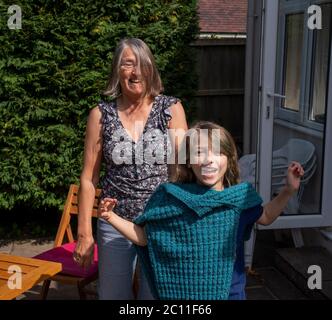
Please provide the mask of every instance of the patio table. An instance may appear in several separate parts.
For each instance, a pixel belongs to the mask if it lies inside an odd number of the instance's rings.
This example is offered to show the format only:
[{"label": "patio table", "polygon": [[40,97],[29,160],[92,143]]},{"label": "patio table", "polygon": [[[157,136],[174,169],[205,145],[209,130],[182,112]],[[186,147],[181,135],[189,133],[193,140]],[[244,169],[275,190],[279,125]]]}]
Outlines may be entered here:
[{"label": "patio table", "polygon": [[[14,299],[40,282],[45,280],[62,271],[62,267],[61,263],[53,262],[13,255],[0,253],[0,300],[9,300]],[[17,279],[21,276],[21,280]]]}]

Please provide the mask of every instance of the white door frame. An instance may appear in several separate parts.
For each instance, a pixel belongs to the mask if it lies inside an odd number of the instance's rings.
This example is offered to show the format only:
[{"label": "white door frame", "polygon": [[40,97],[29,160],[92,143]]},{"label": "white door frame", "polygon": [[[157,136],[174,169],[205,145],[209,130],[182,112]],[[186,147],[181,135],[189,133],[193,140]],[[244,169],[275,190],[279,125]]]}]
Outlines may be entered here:
[{"label": "white door frame", "polygon": [[[264,202],[270,201],[271,195],[271,166],[273,139],[274,105],[275,98],[268,94],[274,94],[276,77],[277,34],[278,30],[279,0],[264,0],[264,11],[262,27],[262,50],[261,73],[261,95],[260,99],[261,103],[259,117],[258,168],[257,172],[258,190]],[[269,226],[258,226],[259,229],[274,229],[316,227],[327,226],[332,226],[332,54],[331,52],[329,81],[328,102],[326,115],[325,144],[322,194],[322,207],[321,214],[282,216]]]}]

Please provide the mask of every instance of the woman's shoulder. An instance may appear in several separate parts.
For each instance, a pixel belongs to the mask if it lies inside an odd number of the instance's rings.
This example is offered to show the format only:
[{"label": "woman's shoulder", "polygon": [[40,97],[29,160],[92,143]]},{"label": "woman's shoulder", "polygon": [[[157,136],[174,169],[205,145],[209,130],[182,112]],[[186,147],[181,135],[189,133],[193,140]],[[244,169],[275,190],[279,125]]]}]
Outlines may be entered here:
[{"label": "woman's shoulder", "polygon": [[167,95],[160,94],[154,98],[155,103],[159,105],[165,109],[169,108],[171,106],[180,102],[180,99],[176,97]]},{"label": "woman's shoulder", "polygon": [[114,100],[110,101],[100,100],[95,108],[99,109],[101,113],[107,112],[109,113],[113,111],[116,107],[116,101]]},{"label": "woman's shoulder", "polygon": [[[156,107],[155,107],[157,111],[158,112],[154,113],[159,115],[158,118],[164,130],[168,129],[170,127],[170,123],[174,116],[177,119],[183,117],[181,118],[185,118],[183,107],[182,107],[180,99],[177,98],[172,96],[162,95],[158,95],[157,97],[156,95],[154,102]],[[180,104],[180,109],[179,107]]]},{"label": "woman's shoulder", "polygon": [[94,107],[90,109],[89,113],[89,117],[90,121],[96,121],[100,122],[99,121],[102,116],[102,112],[99,106],[100,105],[98,105],[94,106]]},{"label": "woman's shoulder", "polygon": [[110,101],[106,101],[102,100],[97,104],[98,105],[91,110],[96,109],[95,113],[96,112],[100,112],[99,113],[103,123],[108,123],[114,118],[116,114],[115,113],[116,103],[114,100]]}]

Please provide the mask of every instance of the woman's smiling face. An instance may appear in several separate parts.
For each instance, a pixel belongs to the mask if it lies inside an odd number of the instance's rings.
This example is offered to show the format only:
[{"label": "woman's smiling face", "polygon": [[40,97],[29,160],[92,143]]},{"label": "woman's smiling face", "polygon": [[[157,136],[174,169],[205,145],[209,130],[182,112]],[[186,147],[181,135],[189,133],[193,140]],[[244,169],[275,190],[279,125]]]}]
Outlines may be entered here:
[{"label": "woman's smiling face", "polygon": [[119,73],[120,82],[121,90],[122,94],[125,95],[137,97],[141,97],[145,91],[145,82],[139,69],[137,66],[137,59],[133,51],[130,47],[124,49],[122,56]]}]

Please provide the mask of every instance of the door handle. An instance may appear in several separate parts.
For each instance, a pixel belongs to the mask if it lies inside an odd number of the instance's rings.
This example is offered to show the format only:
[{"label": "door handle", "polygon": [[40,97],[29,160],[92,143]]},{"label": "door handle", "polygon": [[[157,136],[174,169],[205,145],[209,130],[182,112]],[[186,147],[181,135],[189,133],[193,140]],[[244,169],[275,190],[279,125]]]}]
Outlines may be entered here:
[{"label": "door handle", "polygon": [[272,93],[268,92],[267,95],[268,97],[273,98],[277,98],[286,99],[286,97],[287,96],[276,93]]}]

